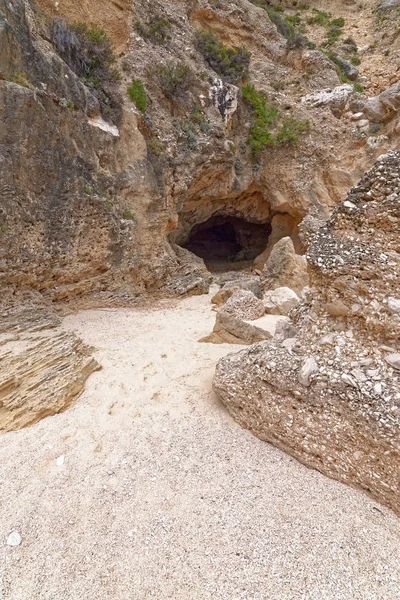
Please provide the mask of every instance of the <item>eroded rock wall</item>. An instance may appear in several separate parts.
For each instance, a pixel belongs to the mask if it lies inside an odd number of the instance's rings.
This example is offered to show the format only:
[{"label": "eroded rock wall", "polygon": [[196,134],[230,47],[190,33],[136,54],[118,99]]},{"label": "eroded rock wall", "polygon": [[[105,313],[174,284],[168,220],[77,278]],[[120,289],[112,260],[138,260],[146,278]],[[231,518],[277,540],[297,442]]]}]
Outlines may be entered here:
[{"label": "eroded rock wall", "polygon": [[263,342],[239,353],[230,355],[219,362],[214,379],[214,389],[236,420],[261,438],[283,449],[304,463],[348,484],[359,486],[400,513],[399,463],[400,459],[400,298],[398,293],[400,281],[400,153],[394,152],[380,158],[374,167],[350,192],[347,199],[336,208],[333,215],[317,234],[307,253],[311,286],[306,299],[291,313],[292,327],[272,342]]}]

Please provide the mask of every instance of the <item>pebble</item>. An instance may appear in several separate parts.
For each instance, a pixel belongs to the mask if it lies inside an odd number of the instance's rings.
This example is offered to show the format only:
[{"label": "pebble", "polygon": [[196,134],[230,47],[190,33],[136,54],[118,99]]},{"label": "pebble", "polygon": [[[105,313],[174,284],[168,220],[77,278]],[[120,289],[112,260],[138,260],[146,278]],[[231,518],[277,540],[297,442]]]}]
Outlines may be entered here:
[{"label": "pebble", "polygon": [[318,365],[316,361],[313,357],[309,357],[305,362],[300,370],[298,377],[299,382],[306,387],[310,387],[310,376],[318,370]]},{"label": "pebble", "polygon": [[22,540],[20,534],[16,531],[14,531],[10,533],[7,539],[7,545],[12,547],[16,547],[20,545]]},{"label": "pebble", "polygon": [[62,466],[64,464],[65,460],[65,456],[63,455],[59,456],[56,460],[57,467],[58,466]]}]

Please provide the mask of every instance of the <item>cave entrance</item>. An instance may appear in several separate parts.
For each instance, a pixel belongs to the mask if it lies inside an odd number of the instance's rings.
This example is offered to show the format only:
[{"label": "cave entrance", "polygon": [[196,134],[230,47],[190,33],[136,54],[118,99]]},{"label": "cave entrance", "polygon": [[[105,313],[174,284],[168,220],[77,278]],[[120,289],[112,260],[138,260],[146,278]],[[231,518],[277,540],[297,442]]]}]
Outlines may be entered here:
[{"label": "cave entrance", "polygon": [[192,228],[186,241],[182,246],[203,259],[207,266],[215,267],[229,263],[250,263],[266,249],[271,231],[271,223],[262,224],[252,223],[240,218],[220,215],[211,217],[206,221]]}]

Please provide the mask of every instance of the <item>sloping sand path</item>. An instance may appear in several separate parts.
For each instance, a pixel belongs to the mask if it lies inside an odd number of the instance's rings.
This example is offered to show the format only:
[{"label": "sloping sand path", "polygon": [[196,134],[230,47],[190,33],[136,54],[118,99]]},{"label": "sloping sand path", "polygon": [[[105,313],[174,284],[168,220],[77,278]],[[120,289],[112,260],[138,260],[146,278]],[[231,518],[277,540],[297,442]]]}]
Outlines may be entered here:
[{"label": "sloping sand path", "polygon": [[[32,428],[0,437],[0,476],[1,600],[323,600],[396,600],[400,598],[400,521],[389,511],[363,495],[310,470],[236,426],[210,390],[216,360],[236,348],[196,343],[198,339],[211,331],[215,316],[206,296],[174,302],[162,302],[150,310],[90,310],[67,317],[63,325],[97,348],[96,356],[104,369],[92,376],[80,401],[66,413],[47,419]],[[15,529],[21,534],[22,544],[15,548],[6,545],[7,535]]]}]

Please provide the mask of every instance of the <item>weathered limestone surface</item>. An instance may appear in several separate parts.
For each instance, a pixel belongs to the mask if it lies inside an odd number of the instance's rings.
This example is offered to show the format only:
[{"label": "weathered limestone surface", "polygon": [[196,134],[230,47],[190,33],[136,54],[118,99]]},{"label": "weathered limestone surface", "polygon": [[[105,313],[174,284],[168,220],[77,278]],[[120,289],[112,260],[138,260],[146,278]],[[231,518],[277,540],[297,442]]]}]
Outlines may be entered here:
[{"label": "weathered limestone surface", "polygon": [[0,314],[0,432],[6,432],[31,425],[43,418],[66,410],[76,399],[83,389],[88,376],[101,367],[91,356],[91,349],[86,346],[75,335],[65,332],[59,327],[60,321],[57,316],[48,312],[41,312],[36,309],[29,311],[22,309]]},{"label": "weathered limestone surface", "polygon": [[214,379],[214,389],[237,421],[261,438],[278,446],[306,464],[332,477],[370,492],[374,497],[400,513],[400,315],[395,309],[400,280],[400,153],[394,152],[380,158],[371,171],[351,190],[347,199],[339,205],[326,225],[322,227],[308,251],[311,290],[308,296],[291,315],[295,327],[293,339],[276,338],[273,342],[261,342],[237,354],[231,354],[219,362]]}]

